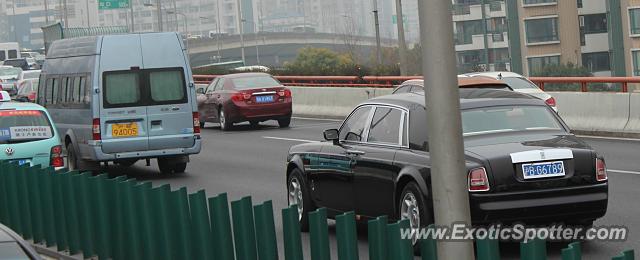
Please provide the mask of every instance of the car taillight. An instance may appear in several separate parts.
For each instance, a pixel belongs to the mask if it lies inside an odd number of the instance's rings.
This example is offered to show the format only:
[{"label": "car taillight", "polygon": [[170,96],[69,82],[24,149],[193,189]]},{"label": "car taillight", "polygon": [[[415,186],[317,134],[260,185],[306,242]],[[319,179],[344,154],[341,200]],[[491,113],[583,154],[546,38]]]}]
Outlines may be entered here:
[{"label": "car taillight", "polygon": [[98,118],[94,118],[92,124],[92,132],[93,140],[101,140],[101,136],[100,119]]},{"label": "car taillight", "polygon": [[549,99],[545,100],[545,103],[550,106],[553,107],[557,106],[556,105],[556,101],[555,98],[551,97]]},{"label": "car taillight", "polygon": [[29,101],[35,101],[36,97],[36,93],[37,92],[33,91],[29,93],[28,97]]},{"label": "car taillight", "polygon": [[279,96],[284,97],[291,97],[291,95],[292,95],[290,90],[288,89],[283,89],[285,90],[280,90],[278,93]]},{"label": "car taillight", "polygon": [[606,181],[608,178],[606,170],[606,166],[604,160],[599,158],[597,158],[596,161],[596,180],[599,181]]},{"label": "car taillight", "polygon": [[236,93],[231,96],[233,97],[231,97],[233,101],[241,101],[250,100],[251,98],[251,94],[249,93],[239,92],[241,93]]},{"label": "car taillight", "polygon": [[193,129],[195,134],[200,134],[201,131],[200,126],[199,112],[194,112],[192,113],[193,121]]},{"label": "car taillight", "polygon": [[472,170],[471,170],[468,175],[468,190],[471,192],[483,191],[487,191],[490,189],[489,182],[486,172],[485,168],[477,168]]},{"label": "car taillight", "polygon": [[64,160],[62,154],[62,146],[60,145],[56,145],[58,146],[54,146],[51,148],[50,161],[50,166],[55,167],[64,167]]}]

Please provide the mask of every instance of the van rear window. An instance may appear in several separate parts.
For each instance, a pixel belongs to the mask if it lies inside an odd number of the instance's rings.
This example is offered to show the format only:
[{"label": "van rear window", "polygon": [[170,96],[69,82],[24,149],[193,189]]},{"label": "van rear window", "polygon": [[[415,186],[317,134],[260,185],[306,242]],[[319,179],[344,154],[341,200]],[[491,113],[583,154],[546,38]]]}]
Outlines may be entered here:
[{"label": "van rear window", "polygon": [[122,104],[132,105],[140,102],[141,90],[140,85],[139,74],[135,72],[123,72],[121,73],[108,74],[104,76],[105,86],[105,100],[107,104],[112,105],[124,105]]},{"label": "van rear window", "polygon": [[157,105],[185,103],[188,101],[187,96],[184,72],[183,68],[163,68],[159,69],[133,70],[105,72],[103,76],[103,92],[104,108],[110,108]]}]

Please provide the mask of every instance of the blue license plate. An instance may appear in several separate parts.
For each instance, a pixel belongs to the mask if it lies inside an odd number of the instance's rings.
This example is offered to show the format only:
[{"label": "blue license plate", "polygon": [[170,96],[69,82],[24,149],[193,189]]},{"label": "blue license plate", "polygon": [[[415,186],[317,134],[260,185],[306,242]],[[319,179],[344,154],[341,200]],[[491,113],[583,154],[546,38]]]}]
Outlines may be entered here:
[{"label": "blue license plate", "polygon": [[272,95],[268,95],[266,96],[256,96],[256,102],[259,103],[267,103],[275,101]]},{"label": "blue license plate", "polygon": [[565,172],[564,165],[562,161],[553,161],[555,162],[531,163],[522,165],[523,175],[524,179],[531,179],[552,177],[565,176]]}]

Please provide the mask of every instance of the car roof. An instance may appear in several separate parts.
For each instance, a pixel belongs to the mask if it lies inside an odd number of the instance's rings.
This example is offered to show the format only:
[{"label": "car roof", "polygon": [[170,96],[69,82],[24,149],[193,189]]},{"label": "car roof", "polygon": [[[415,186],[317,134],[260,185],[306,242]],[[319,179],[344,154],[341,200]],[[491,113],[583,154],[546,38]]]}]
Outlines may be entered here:
[{"label": "car roof", "polygon": [[[459,91],[461,109],[467,109],[479,107],[506,105],[546,105],[543,101],[527,94],[507,90],[474,88],[461,88]],[[361,103],[364,104],[386,104],[398,106],[410,110],[417,105],[425,108],[425,95],[414,93],[403,93],[401,94],[388,95],[374,98]]]},{"label": "car roof", "polygon": [[219,76],[222,78],[237,78],[250,77],[263,76],[267,76],[271,77],[271,75],[267,73],[253,72],[250,72],[246,73],[236,73]]},{"label": "car roof", "polygon": [[[492,85],[492,86],[499,85],[504,85],[505,88],[510,88],[509,85],[504,82],[491,77],[485,76],[464,77],[458,76],[458,84],[460,88],[471,87],[475,86]],[[402,83],[402,85],[415,85],[424,86],[424,79],[411,79],[413,80],[408,80]]]},{"label": "car roof", "polygon": [[16,102],[13,101],[9,102],[0,102],[0,110],[10,110],[12,109],[17,110],[35,110],[46,111],[46,109],[38,104],[26,102]]},{"label": "car roof", "polygon": [[492,71],[490,72],[475,72],[463,74],[461,75],[471,77],[481,76],[490,77],[495,79],[504,78],[521,78],[525,77],[517,73],[504,71]]}]

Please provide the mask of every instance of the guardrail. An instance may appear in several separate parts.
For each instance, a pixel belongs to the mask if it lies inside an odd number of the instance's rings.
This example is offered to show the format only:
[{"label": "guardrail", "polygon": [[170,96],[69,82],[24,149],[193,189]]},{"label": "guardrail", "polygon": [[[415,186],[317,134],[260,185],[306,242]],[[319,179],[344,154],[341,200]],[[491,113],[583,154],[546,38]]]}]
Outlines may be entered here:
[{"label": "guardrail", "polygon": [[[101,259],[235,259],[244,260],[271,260],[279,259],[273,208],[271,200],[254,206],[250,196],[232,202],[230,211],[227,195],[223,194],[207,199],[204,190],[188,194],[186,188],[172,190],[168,184],[153,188],[150,182],[141,182],[124,177],[108,178],[105,174],[93,176],[89,173],[55,171],[51,168],[20,166],[5,161],[0,163],[0,221],[27,239],[33,239],[33,243],[42,243],[49,247],[56,246],[58,251],[65,251],[72,255],[81,253],[84,258],[97,257]],[[409,240],[400,238],[401,230],[408,228],[408,220],[388,224],[387,217],[380,217],[368,222],[369,259],[413,259],[413,250]],[[351,212],[336,216],[336,235],[339,260],[359,260],[355,214]],[[326,209],[319,209],[309,214],[311,260],[330,260],[330,253]],[[297,206],[281,210],[284,241],[284,260],[304,259]],[[547,254],[545,241],[535,240],[521,244],[521,259],[542,259]],[[476,244],[478,259],[499,259],[499,242],[495,240],[478,240]],[[420,241],[422,259],[437,259],[435,240],[425,239]],[[574,243],[562,251],[562,259],[580,259],[580,243]],[[629,250],[615,258],[622,260],[633,259],[633,251]]]},{"label": "guardrail", "polygon": [[[529,79],[539,86],[542,90],[557,91],[590,92],[621,92],[625,93],[629,91],[629,84],[640,83],[640,77],[530,77]],[[361,77],[357,76],[276,76],[274,77],[287,86],[331,87],[359,87],[382,88],[392,88],[407,80],[416,79],[421,79],[421,76],[365,76]],[[208,84],[218,75],[194,75],[194,81],[199,84]]]}]

